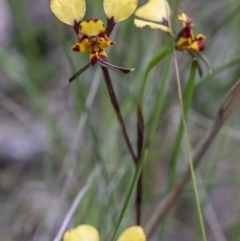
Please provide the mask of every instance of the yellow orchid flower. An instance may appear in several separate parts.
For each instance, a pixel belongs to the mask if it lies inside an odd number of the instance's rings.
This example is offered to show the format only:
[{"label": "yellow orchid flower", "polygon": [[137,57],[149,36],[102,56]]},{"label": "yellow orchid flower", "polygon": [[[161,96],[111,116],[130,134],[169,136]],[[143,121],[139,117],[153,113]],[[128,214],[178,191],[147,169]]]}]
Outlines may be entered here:
[{"label": "yellow orchid flower", "polygon": [[[92,226],[88,225],[84,224],[86,225],[81,225],[73,229],[66,231],[63,238],[63,241],[99,241],[99,234],[97,230]],[[132,226],[124,231],[117,240],[118,241],[146,241],[146,237],[143,230],[140,226]]]},{"label": "yellow orchid flower", "polygon": [[51,10],[56,16],[59,20],[67,24],[71,25],[78,36],[78,42],[72,46],[72,50],[78,52],[85,52],[89,53],[90,62],[73,76],[69,80],[69,82],[73,81],[76,78],[83,72],[92,65],[94,66],[97,63],[104,67],[112,69],[119,72],[126,73],[130,73],[135,69],[118,67],[108,63],[107,59],[107,55],[104,49],[116,43],[108,38],[115,24],[128,18],[136,9],[138,4],[138,0],[103,0],[103,5],[105,13],[107,17],[107,26],[105,29],[104,23],[100,20],[95,18],[91,18],[85,21],[82,21],[83,16],[84,17],[86,9],[86,4],[85,0],[50,0],[50,6]]},{"label": "yellow orchid flower", "polygon": [[[168,21],[170,13],[170,8],[168,2],[164,0],[149,0],[147,3],[136,10],[135,15],[140,18],[145,20],[135,19],[134,21],[135,25],[141,28],[147,26],[153,29],[159,29],[165,32],[173,34]],[[205,36],[201,34],[195,36],[193,33],[193,29],[194,25],[191,18],[190,18],[180,10],[178,18],[183,24],[183,28],[178,34],[175,38],[176,40],[176,49],[180,50],[193,51],[197,52],[202,51],[205,47]]]},{"label": "yellow orchid flower", "polygon": [[182,50],[192,50],[197,52],[202,51],[205,47],[205,36],[201,34],[199,34],[196,36],[194,36],[193,31],[194,24],[193,23],[191,18],[190,18],[180,10],[180,12],[178,18],[183,24],[183,28],[179,33],[176,40],[176,48]]}]

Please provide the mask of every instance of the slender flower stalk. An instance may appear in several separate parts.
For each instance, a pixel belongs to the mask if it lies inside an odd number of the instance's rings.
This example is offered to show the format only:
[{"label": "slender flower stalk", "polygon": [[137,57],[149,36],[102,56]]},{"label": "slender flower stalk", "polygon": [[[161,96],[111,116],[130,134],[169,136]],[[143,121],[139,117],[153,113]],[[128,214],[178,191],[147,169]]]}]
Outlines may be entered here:
[{"label": "slender flower stalk", "polygon": [[128,136],[126,128],[121,114],[120,109],[115,93],[112,85],[110,76],[107,68],[106,67],[102,67],[102,69],[104,77],[109,94],[110,98],[116,114],[119,122],[121,126],[124,139],[133,159],[135,164],[137,164],[137,158],[134,152]]},{"label": "slender flower stalk", "polygon": [[[141,155],[142,144],[143,140],[138,139],[138,155],[135,154],[131,143],[121,114],[119,105],[113,88],[108,70],[109,69],[126,74],[130,73],[135,70],[132,68],[123,68],[109,63],[105,48],[109,47],[115,44],[115,42],[109,39],[109,37],[114,27],[117,23],[126,19],[134,12],[138,4],[138,0],[103,0],[103,5],[104,11],[107,17],[107,27],[105,28],[104,24],[101,20],[94,18],[90,18],[82,22],[86,9],[86,4],[85,0],[50,0],[50,7],[52,11],[60,21],[61,21],[72,26],[77,35],[78,41],[71,47],[72,51],[79,52],[84,52],[89,54],[90,63],[88,63],[70,78],[68,81],[70,84],[74,80],[90,67],[99,64],[102,68],[103,73],[111,101],[121,127],[124,139],[136,167]],[[136,206],[137,220],[140,220],[139,202],[139,194],[137,194],[136,201]],[[138,133],[141,131],[138,127]],[[140,221],[137,221],[138,224]]]}]

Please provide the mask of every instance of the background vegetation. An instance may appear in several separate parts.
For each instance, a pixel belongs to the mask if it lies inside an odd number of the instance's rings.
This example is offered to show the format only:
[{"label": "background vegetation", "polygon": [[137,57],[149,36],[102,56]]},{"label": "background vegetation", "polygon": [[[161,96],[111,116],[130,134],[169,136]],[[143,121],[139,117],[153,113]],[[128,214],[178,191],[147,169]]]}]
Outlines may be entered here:
[{"label": "background vegetation", "polygon": [[[90,68],[71,84],[66,84],[67,79],[88,62],[88,55],[73,52],[69,49],[77,40],[73,29],[59,22],[50,11],[48,1],[12,0],[1,0],[0,5],[0,72],[0,226],[1,240],[10,241],[37,240],[46,241],[54,238],[73,200],[86,183],[88,176],[91,182],[71,222],[71,227],[85,222],[99,229],[102,240],[109,239],[123,206],[134,172],[134,166],[125,144],[100,71],[97,66]],[[216,1],[185,0],[181,1],[169,1],[172,9],[173,23],[177,32],[182,27],[176,17],[180,8],[195,20],[195,33],[203,33],[208,40],[204,52],[213,67],[213,75],[209,74],[205,66],[203,77],[196,76],[193,96],[187,120],[188,131],[193,149],[202,138],[210,126],[222,99],[240,77],[240,28],[240,1]],[[199,168],[196,173],[201,202],[208,240],[236,241],[240,239],[240,194],[239,190],[240,180],[240,126],[239,119],[240,109],[236,108],[234,112],[203,157]],[[158,123],[144,168],[144,179],[142,227],[146,226],[157,205],[167,193],[169,180],[170,162],[180,120],[180,111],[173,57],[166,58],[149,73],[144,104],[144,115],[147,132],[152,119],[158,108],[163,108]],[[152,30],[148,28],[138,29],[133,25],[133,17],[117,25],[110,39],[117,42],[108,52],[110,62],[120,66],[137,68],[134,72],[128,75],[110,72],[131,141],[136,147],[136,123],[137,103],[144,74],[153,55],[166,45],[169,40],[162,32]],[[191,181],[185,188],[164,221],[159,224],[150,240],[160,240],[173,241],[202,240]],[[182,88],[185,89],[191,66],[191,60],[188,55],[178,52],[177,56],[179,65]],[[105,20],[102,1],[88,0],[86,18],[93,17]],[[134,197],[121,224],[121,231],[135,222]],[[187,157],[184,141],[178,159],[177,174],[181,173],[187,165]],[[159,93],[163,93],[161,106],[155,104]],[[163,73],[167,76],[165,90],[162,89]],[[95,176],[90,175],[95,170]]]}]

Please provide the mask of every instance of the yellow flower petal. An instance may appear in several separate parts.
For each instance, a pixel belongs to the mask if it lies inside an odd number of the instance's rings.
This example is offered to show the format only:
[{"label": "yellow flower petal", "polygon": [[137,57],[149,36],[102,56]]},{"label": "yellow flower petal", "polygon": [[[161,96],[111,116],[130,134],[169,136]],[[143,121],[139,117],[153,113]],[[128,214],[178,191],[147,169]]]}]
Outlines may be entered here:
[{"label": "yellow flower petal", "polygon": [[87,38],[83,40],[82,41],[77,43],[74,45],[73,45],[71,49],[74,51],[81,52],[92,52],[92,46],[88,38]]},{"label": "yellow flower petal", "polygon": [[63,238],[63,241],[99,241],[99,236],[98,232],[93,226],[87,225],[81,225],[73,229],[66,231]]},{"label": "yellow flower petal", "polygon": [[81,35],[85,35],[89,37],[96,36],[97,36],[101,33],[105,31],[104,23],[100,20],[92,18],[88,19],[88,20],[81,23],[79,29],[80,27],[79,34]]},{"label": "yellow flower petal", "polygon": [[85,13],[86,9],[86,5],[85,0],[51,0],[50,3],[50,7],[52,11],[56,16],[59,20],[65,23],[73,26],[75,21],[80,22],[82,19]]},{"label": "yellow flower petal", "polygon": [[114,23],[119,22],[124,20],[128,18],[135,10],[136,9],[138,4],[138,0],[104,0],[104,3],[103,3],[105,14],[107,15],[108,19],[114,18]]},{"label": "yellow flower petal", "polygon": [[133,226],[125,230],[117,240],[118,241],[146,241],[146,237],[143,230],[140,226]]},{"label": "yellow flower petal", "polygon": [[136,10],[135,15],[140,18],[147,20],[161,23],[162,22],[165,20],[168,20],[168,16],[170,15],[170,8],[168,2],[164,0],[151,0]]},{"label": "yellow flower petal", "polygon": [[136,19],[134,19],[134,23],[137,27],[141,28],[147,26],[148,26],[153,29],[159,29],[165,32],[171,32],[171,29],[168,27],[164,25],[160,24],[158,24],[142,20]]}]

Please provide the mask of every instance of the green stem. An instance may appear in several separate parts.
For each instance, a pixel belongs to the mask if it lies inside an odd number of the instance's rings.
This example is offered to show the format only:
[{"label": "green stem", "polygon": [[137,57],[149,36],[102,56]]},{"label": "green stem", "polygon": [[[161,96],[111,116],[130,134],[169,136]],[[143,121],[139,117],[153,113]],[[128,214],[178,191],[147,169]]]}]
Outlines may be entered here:
[{"label": "green stem", "polygon": [[136,187],[137,183],[142,171],[143,166],[145,162],[148,151],[146,148],[141,157],[141,159],[138,165],[136,170],[128,193],[124,204],[121,212],[119,218],[115,227],[112,235],[110,241],[114,241],[119,228],[123,218],[125,214],[130,201]]},{"label": "green stem", "polygon": [[[177,137],[174,144],[173,153],[172,159],[170,165],[170,169],[169,180],[168,189],[171,190],[175,182],[177,170],[177,163],[181,145],[181,142],[183,134],[184,129],[183,126],[183,121],[181,120],[178,130]],[[187,116],[191,103],[194,86],[195,76],[197,66],[197,62],[195,59],[192,63],[191,69],[189,77],[187,86],[185,99],[183,105],[183,109],[185,117]]]},{"label": "green stem", "polygon": [[184,112],[183,102],[182,97],[181,86],[179,73],[177,60],[176,53],[175,51],[174,58],[176,73],[177,81],[179,98],[181,109],[182,120],[183,124],[185,141],[186,142],[187,152],[190,170],[194,191],[196,203],[198,214],[201,230],[203,238],[204,241],[207,241],[205,228],[204,225],[200,203],[197,186],[193,163],[191,153],[191,149],[190,147],[188,134],[185,117]]},{"label": "green stem", "polygon": [[[140,98],[138,105],[137,117],[138,123],[137,134],[138,132],[137,140],[138,160],[140,160],[144,144],[144,124],[143,109],[143,105],[147,80],[147,78],[152,68],[158,63],[166,56],[171,53],[172,53],[172,49],[170,45],[168,45],[163,48],[153,57],[148,65],[147,69],[145,73],[141,89],[141,93]],[[141,173],[140,177],[137,184],[136,197],[136,224],[140,226],[141,220],[141,206],[142,202],[143,182],[143,173]],[[161,113],[161,108],[159,108],[159,109]]]}]

